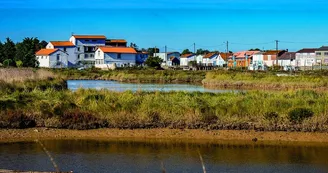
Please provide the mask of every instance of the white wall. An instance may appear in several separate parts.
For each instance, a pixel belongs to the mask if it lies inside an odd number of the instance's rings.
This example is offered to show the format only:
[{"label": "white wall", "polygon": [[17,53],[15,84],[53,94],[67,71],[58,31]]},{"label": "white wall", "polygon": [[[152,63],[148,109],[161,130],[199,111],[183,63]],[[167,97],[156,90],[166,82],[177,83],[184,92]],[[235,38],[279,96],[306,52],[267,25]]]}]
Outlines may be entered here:
[{"label": "white wall", "polygon": [[[49,55],[38,55],[36,56],[39,63],[39,67],[54,68],[66,68],[68,65],[68,56],[67,54],[59,50]],[[59,55],[59,59],[57,62],[57,53]]]},{"label": "white wall", "polygon": [[99,65],[101,65],[101,63],[109,65],[111,65],[111,66],[115,64],[117,68],[118,67],[131,66],[135,66],[136,64],[136,54],[121,54],[121,59],[117,59],[118,55],[118,53],[105,53],[101,51],[100,50],[100,55],[98,54],[99,48],[96,53],[95,59],[96,57],[96,63]]},{"label": "white wall", "polygon": [[296,59],[295,66],[299,66],[297,67],[303,66],[310,67],[315,64],[316,64],[316,54],[314,53],[296,53]]},{"label": "white wall", "polygon": [[180,59],[180,53],[176,52],[174,52],[166,55],[166,53],[154,53],[154,56],[157,56],[163,60],[163,63],[160,65],[165,66],[172,66],[172,61],[170,61],[170,57],[174,56],[175,57],[179,59]]},{"label": "white wall", "polygon": [[43,55],[37,55],[36,57],[39,63],[39,67],[45,67],[49,68],[49,56]]},{"label": "white wall", "polygon": [[217,56],[216,62],[217,61],[216,65],[220,67],[221,67],[226,64],[227,64],[225,60],[222,58],[220,54]]},{"label": "white wall", "polygon": [[204,55],[197,55],[196,58],[197,64],[202,64],[203,63],[203,59]]},{"label": "white wall", "polygon": [[180,57],[180,66],[188,66],[189,64],[189,62],[194,61],[196,60],[195,56],[192,56],[188,58],[184,57]]}]

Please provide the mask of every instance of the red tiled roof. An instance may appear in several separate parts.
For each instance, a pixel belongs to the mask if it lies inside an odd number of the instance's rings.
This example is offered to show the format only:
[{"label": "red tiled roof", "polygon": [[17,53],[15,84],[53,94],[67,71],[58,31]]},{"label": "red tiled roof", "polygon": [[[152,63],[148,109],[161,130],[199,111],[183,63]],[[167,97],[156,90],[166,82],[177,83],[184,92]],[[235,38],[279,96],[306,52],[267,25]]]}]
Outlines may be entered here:
[{"label": "red tiled roof", "polygon": [[135,54],[137,53],[135,49],[130,47],[99,47],[99,49],[100,49],[105,53],[124,53],[131,54]]},{"label": "red tiled roof", "polygon": [[230,53],[220,53],[220,56],[224,59],[222,60],[227,60],[227,59],[234,54]]},{"label": "red tiled roof", "polygon": [[215,55],[217,54],[215,53],[208,53],[202,58],[210,58]]},{"label": "red tiled roof", "polygon": [[240,51],[242,52],[238,52],[234,53],[234,56],[237,58],[245,58],[245,54],[249,56],[251,56],[261,51]]},{"label": "red tiled roof", "polygon": [[183,56],[182,54],[180,58],[187,58],[191,56],[194,56],[194,54],[184,54]]},{"label": "red tiled roof", "polygon": [[37,52],[36,51],[36,55],[50,55],[58,50],[59,49],[42,49]]},{"label": "red tiled roof", "polygon": [[102,35],[73,35],[73,37],[75,37],[77,39],[106,39],[106,36]]},{"label": "red tiled roof", "polygon": [[72,42],[68,41],[50,41],[50,43],[54,46],[64,47],[68,47],[75,46]]}]

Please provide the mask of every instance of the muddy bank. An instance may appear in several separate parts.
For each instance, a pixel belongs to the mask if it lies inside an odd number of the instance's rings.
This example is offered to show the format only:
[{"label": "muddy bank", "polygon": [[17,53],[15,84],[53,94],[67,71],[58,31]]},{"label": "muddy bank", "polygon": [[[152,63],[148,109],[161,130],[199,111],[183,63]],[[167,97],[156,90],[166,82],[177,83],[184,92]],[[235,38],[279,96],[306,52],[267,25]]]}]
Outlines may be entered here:
[{"label": "muddy bank", "polygon": [[38,139],[38,140],[55,139],[130,139],[145,140],[150,139],[159,140],[163,139],[176,140],[182,140],[203,141],[203,140],[215,142],[224,141],[234,141],[238,140],[242,141],[259,142],[263,141],[280,142],[315,142],[328,143],[328,133],[294,132],[265,132],[229,130],[194,130],[188,129],[184,130],[172,129],[141,129],[131,130],[109,129],[101,129],[80,131],[78,130],[53,129],[43,128],[36,128],[34,129],[4,129],[0,130],[0,142],[32,141]]}]

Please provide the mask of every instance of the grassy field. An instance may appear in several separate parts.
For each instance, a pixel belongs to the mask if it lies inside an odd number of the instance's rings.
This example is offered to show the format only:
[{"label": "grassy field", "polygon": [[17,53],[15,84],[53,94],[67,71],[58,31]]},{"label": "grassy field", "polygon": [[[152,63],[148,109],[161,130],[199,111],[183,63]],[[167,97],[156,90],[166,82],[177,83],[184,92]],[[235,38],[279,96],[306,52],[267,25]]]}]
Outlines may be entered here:
[{"label": "grassy field", "polygon": [[323,87],[326,80],[324,72],[313,74],[299,74],[295,77],[281,78],[272,73],[249,72],[245,73],[230,71],[206,72],[175,71],[131,70],[106,71],[90,70],[86,71],[68,70],[57,70],[49,71],[42,69],[38,70],[28,69],[1,69],[0,94],[0,127],[5,128],[49,127],[74,129],[111,128],[174,128],[207,129],[246,130],[250,129],[272,131],[328,131],[328,118],[327,114],[328,104],[328,92],[323,90],[319,91],[294,89],[286,91],[252,91],[233,93],[216,93],[158,92],[113,92],[105,90],[86,90],[80,89],[75,92],[67,90],[65,79],[69,78],[74,79],[81,77],[100,79],[117,79],[131,81],[148,82],[152,80],[157,82],[198,81],[206,76],[206,80],[211,79],[219,81],[249,81],[254,84],[261,83],[286,83],[286,85],[299,84],[302,88]]}]

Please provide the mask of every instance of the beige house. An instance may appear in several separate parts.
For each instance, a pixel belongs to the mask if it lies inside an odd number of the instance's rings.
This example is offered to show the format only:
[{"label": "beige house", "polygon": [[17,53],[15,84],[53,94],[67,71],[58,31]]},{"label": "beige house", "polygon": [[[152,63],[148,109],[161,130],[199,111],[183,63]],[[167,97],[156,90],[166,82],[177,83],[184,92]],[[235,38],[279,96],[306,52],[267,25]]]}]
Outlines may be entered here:
[{"label": "beige house", "polygon": [[328,65],[328,46],[323,46],[321,47],[315,51],[316,57],[316,64]]}]

